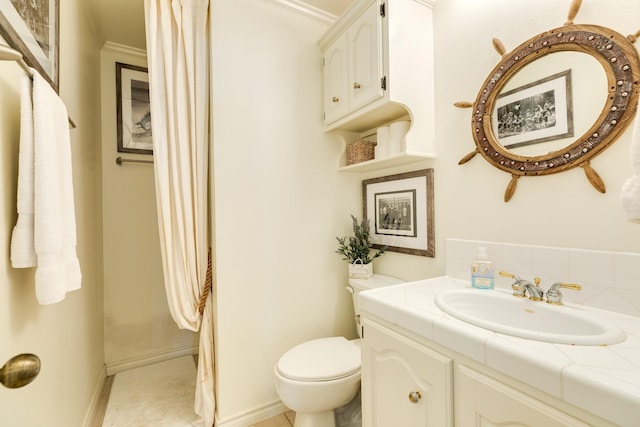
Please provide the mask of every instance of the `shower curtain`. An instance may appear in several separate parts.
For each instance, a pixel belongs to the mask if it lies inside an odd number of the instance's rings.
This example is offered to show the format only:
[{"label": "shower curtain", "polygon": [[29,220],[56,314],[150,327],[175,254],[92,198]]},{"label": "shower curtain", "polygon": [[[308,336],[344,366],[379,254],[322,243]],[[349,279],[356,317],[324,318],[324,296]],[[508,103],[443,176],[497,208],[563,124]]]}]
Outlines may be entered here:
[{"label": "shower curtain", "polygon": [[200,332],[195,411],[200,418],[195,425],[210,427],[214,424],[215,407],[213,346],[212,299],[209,291],[211,283],[211,266],[209,216],[209,101],[210,95],[209,0],[144,0],[153,140],[155,181],[158,219],[165,286],[171,315],[179,327]]}]

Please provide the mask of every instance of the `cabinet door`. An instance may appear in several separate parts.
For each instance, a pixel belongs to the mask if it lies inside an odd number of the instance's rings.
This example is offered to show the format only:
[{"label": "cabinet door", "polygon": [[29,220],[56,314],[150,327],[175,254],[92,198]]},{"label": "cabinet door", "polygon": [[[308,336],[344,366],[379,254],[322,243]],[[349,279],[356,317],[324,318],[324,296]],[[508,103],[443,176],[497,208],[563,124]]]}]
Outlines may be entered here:
[{"label": "cabinet door", "polygon": [[347,114],[349,110],[348,95],[347,87],[348,83],[347,48],[347,35],[343,34],[330,45],[325,51],[323,56],[324,112],[324,117],[325,123],[330,123]]},{"label": "cabinet door", "polygon": [[451,384],[452,360],[397,333],[363,318],[364,336],[362,343],[362,395],[363,427],[388,427],[392,426],[413,427],[443,427],[452,426],[452,393]]},{"label": "cabinet door", "polygon": [[459,373],[456,396],[456,427],[556,427],[588,427],[589,425],[541,402],[494,379],[489,377],[461,364],[458,369]]},{"label": "cabinet door", "polygon": [[383,91],[381,86],[382,70],[381,60],[382,56],[381,47],[381,18],[377,1],[371,4],[350,26],[347,31],[348,39],[349,74],[349,110],[353,111],[383,95]]}]

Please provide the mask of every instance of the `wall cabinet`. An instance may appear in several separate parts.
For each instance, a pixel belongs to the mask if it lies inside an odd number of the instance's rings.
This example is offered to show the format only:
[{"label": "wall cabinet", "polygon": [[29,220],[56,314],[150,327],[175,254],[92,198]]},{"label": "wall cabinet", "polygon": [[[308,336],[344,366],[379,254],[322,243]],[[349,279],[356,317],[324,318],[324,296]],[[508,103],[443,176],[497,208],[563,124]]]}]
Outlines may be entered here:
[{"label": "wall cabinet", "polygon": [[378,18],[378,6],[375,2],[370,4],[338,38],[326,48],[323,55],[324,107],[324,119],[326,124],[331,123],[342,117],[379,98],[383,95],[382,83],[384,79],[380,62],[380,22]]},{"label": "wall cabinet", "polygon": [[363,320],[364,336],[362,343],[362,374],[363,426],[374,427],[402,426],[407,427],[443,427],[452,426],[452,362],[450,358],[406,338],[380,325]]},{"label": "wall cabinet", "polygon": [[362,405],[363,427],[413,426],[428,427],[489,427],[493,426],[546,427],[564,427],[611,426],[608,422],[576,408],[562,410],[563,404],[540,394],[539,398],[534,397],[514,381],[499,377],[488,368],[471,362],[454,352],[436,345],[427,340],[411,338],[402,329],[362,314],[363,335],[362,344]]},{"label": "wall cabinet", "polygon": [[432,16],[434,0],[355,0],[318,43],[323,53],[323,97],[324,119],[328,132],[332,132],[345,144],[360,139],[374,139],[377,128],[402,119],[411,121],[411,126],[401,152],[360,164],[347,166],[342,162],[341,171],[361,171],[384,168],[435,157],[433,61],[433,20]]}]

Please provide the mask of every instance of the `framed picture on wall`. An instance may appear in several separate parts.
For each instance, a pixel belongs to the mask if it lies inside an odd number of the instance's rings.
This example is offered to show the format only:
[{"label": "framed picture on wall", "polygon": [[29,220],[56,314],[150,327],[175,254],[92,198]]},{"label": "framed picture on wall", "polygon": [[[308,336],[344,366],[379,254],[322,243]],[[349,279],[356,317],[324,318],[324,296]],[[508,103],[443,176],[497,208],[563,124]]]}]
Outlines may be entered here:
[{"label": "framed picture on wall", "polygon": [[117,151],[126,153],[153,154],[152,133],[149,90],[148,69],[143,67],[116,62],[117,121]]},{"label": "framed picture on wall", "polygon": [[500,94],[496,101],[494,128],[494,133],[503,147],[512,148],[560,139],[573,136],[573,110],[572,97],[571,70],[566,70],[504,93]]},{"label": "framed picture on wall", "polygon": [[20,52],[27,64],[35,69],[49,82],[57,93],[59,88],[59,0],[0,0],[0,33],[10,46]]},{"label": "framed picture on wall", "polygon": [[363,180],[363,217],[369,220],[371,227],[370,238],[374,248],[380,248],[387,245],[387,251],[392,251],[428,257],[435,257],[433,186],[433,169],[426,169],[411,172]]}]

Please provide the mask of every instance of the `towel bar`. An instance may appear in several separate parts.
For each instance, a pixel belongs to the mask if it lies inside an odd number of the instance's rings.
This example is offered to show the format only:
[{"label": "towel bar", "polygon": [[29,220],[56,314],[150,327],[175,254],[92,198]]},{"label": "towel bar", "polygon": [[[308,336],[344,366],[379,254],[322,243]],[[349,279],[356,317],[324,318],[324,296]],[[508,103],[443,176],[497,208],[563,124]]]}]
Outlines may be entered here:
[{"label": "towel bar", "polygon": [[152,164],[154,160],[146,160],[130,159],[119,157],[115,158],[115,163],[119,166],[126,162],[137,163],[147,163]]},{"label": "towel bar", "polygon": [[[11,60],[17,62],[20,67],[33,79],[33,73],[29,66],[24,60],[21,53],[7,46],[0,44],[0,60]],[[70,128],[75,129],[77,126],[75,122],[69,117],[68,120]]]}]

